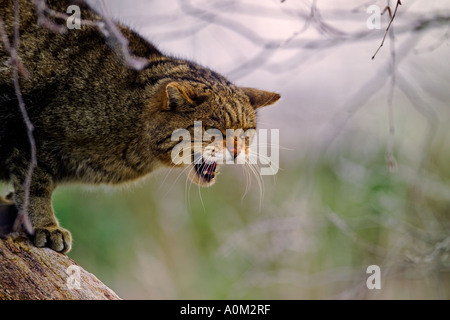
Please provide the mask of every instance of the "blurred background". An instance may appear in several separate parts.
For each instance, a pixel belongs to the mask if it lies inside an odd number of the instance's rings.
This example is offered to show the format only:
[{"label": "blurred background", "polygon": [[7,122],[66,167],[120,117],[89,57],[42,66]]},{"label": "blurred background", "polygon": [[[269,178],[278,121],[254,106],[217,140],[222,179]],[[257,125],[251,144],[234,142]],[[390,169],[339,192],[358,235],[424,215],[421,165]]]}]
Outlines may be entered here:
[{"label": "blurred background", "polygon": [[[121,188],[74,186],[59,187],[54,196],[54,207],[61,224],[72,232],[75,241],[69,256],[125,299],[450,299],[450,293],[450,85],[450,3],[446,1],[402,1],[383,46],[372,61],[372,57],[380,45],[390,20],[388,11],[380,17],[380,29],[368,29],[367,20],[376,22],[366,10],[371,5],[378,5],[381,11],[389,4],[393,14],[397,1],[229,0],[213,1],[199,0],[131,1],[108,0],[109,15],[133,28],[167,54],[192,60],[219,72],[236,84],[280,92],[283,100],[259,112],[260,128],[280,130],[280,170],[275,176],[251,177],[249,182],[242,166],[222,166],[217,183],[211,188],[200,188],[190,183],[181,171],[160,170],[142,181]],[[381,272],[381,289],[369,290],[366,285],[369,265],[379,265]],[[2,194],[9,186],[1,185]]]}]

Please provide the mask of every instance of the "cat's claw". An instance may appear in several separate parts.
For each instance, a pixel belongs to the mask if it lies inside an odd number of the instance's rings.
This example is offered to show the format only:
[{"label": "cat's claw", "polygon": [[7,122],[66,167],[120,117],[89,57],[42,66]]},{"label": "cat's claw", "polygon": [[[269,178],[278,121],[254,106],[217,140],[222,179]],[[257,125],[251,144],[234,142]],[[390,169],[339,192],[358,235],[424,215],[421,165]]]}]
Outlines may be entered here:
[{"label": "cat's claw", "polygon": [[53,227],[37,228],[34,231],[34,244],[38,247],[48,247],[58,252],[66,253],[71,250],[72,237],[69,231],[61,227],[57,226],[51,226]]}]

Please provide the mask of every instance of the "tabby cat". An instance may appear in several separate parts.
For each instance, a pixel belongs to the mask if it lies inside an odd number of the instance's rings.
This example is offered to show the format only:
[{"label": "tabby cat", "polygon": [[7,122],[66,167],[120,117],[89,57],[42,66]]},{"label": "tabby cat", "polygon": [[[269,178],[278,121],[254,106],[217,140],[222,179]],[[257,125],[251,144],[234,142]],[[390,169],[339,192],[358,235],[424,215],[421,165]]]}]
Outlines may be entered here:
[{"label": "tabby cat", "polygon": [[[172,166],[171,151],[178,142],[171,139],[173,131],[180,128],[192,130],[194,121],[202,121],[202,126],[216,128],[222,132],[229,128],[256,129],[256,109],[276,102],[281,97],[275,93],[249,88],[237,87],[222,76],[197,64],[162,54],[156,47],[125,26],[117,26],[129,42],[129,49],[132,55],[145,58],[149,64],[139,72],[125,62],[97,27],[87,25],[62,33],[56,33],[39,24],[35,7],[30,0],[20,0],[20,44],[18,55],[30,76],[20,76],[20,86],[27,111],[33,124],[37,151],[37,162],[31,182],[28,212],[34,231],[33,241],[37,247],[47,246],[59,252],[68,252],[71,247],[71,233],[59,225],[54,215],[51,202],[52,193],[58,184],[73,182],[96,184],[119,184],[141,178],[160,166]],[[13,74],[9,54],[0,41],[0,180],[11,182],[15,190],[10,199],[0,198],[3,208],[7,206],[22,210],[25,198],[24,185],[30,160],[30,145],[12,82]],[[211,185],[215,181],[216,163],[206,165],[203,158],[201,164],[191,164],[190,179],[201,185]],[[14,31],[14,0],[0,0],[0,13],[8,38],[12,42]],[[48,0],[47,5],[58,12],[65,12],[70,3],[63,0]],[[85,20],[101,20],[102,18],[86,6],[81,5],[81,18]],[[236,144],[227,150],[235,157],[238,153]],[[49,17],[53,22],[65,25],[63,20]],[[217,148],[226,151],[226,145]]]}]

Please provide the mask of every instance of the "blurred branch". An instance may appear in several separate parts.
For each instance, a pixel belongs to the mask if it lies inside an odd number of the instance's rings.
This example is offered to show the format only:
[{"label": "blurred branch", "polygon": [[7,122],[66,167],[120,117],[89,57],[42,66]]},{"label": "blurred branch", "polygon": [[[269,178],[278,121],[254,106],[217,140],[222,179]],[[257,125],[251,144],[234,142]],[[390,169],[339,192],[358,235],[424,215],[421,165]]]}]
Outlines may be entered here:
[{"label": "blurred branch", "polygon": [[[347,123],[355,114],[359,110],[367,103],[369,99],[382,89],[386,82],[385,80],[387,76],[391,75],[392,69],[392,61],[389,61],[380,67],[378,72],[358,89],[356,93],[352,95],[350,99],[343,104],[344,112],[340,109],[332,119],[331,121],[331,125],[327,125],[325,129],[327,131],[324,135],[324,142],[325,150],[327,150],[335,139],[339,136],[339,133],[343,130]],[[422,35],[411,35],[407,40],[403,41],[402,45],[396,53],[396,62],[395,64],[397,68],[413,49],[415,44],[420,40]],[[399,77],[397,74],[397,84],[399,81]]]},{"label": "blurred branch", "polygon": [[28,71],[25,67],[21,62],[17,54],[17,50],[14,50],[14,48],[11,48],[11,44],[10,44],[8,36],[4,27],[4,23],[1,17],[0,18],[0,38],[6,51],[9,55],[10,59],[9,63],[12,65],[16,65],[16,66],[19,71],[21,75],[27,78],[29,75]]},{"label": "blurred branch", "polygon": [[[227,9],[221,7],[217,11],[203,7],[195,6],[189,1],[178,0],[179,5],[183,12],[187,15],[212,25],[220,26],[237,34],[254,44],[266,48],[281,47],[284,49],[313,49],[318,48],[331,47],[337,44],[361,40],[372,40],[378,37],[379,33],[369,30],[350,32],[339,29],[333,26],[324,19],[320,9],[316,6],[316,1],[313,1],[309,8],[309,12],[296,11],[282,14],[278,12],[273,12],[261,6],[249,6]],[[225,15],[224,11],[231,11],[235,14],[247,14],[254,16],[256,8],[260,8],[257,12],[261,17],[265,11],[267,18],[276,19],[293,19],[300,22],[303,21],[308,27],[311,26],[320,34],[327,37],[320,39],[298,39],[295,41],[289,41],[289,44],[285,46],[280,46],[285,40],[265,38],[246,25]],[[427,17],[423,15],[409,14],[403,20],[404,24],[397,26],[397,34],[402,34],[411,32],[422,31],[430,28],[434,28],[450,21],[450,12],[445,13],[439,12]],[[347,19],[353,15],[348,15],[349,11],[336,10],[327,12],[327,17],[339,17],[342,19],[343,14]],[[391,20],[395,19],[396,11],[395,10]],[[359,21],[362,16],[354,15]],[[389,31],[392,20],[387,30]]]},{"label": "blurred branch", "polygon": [[28,211],[31,181],[34,169],[37,163],[36,150],[36,146],[33,134],[34,128],[29,118],[21,92],[19,82],[19,72],[26,77],[29,75],[27,70],[21,63],[17,53],[18,53],[20,43],[19,24],[19,0],[14,0],[14,28],[13,45],[9,41],[8,36],[5,30],[3,21],[0,17],[0,36],[4,46],[10,57],[10,61],[9,62],[12,67],[13,73],[12,80],[20,111],[25,124],[30,147],[30,161],[24,183],[24,202],[20,211],[19,211],[12,227],[13,231],[18,231],[23,227],[28,234],[33,234],[34,232],[33,228],[28,216]]},{"label": "blurred branch", "polygon": [[[391,82],[387,99],[388,109],[389,133],[387,146],[386,151],[386,158],[388,165],[389,171],[392,172],[396,171],[397,167],[397,163],[395,158],[393,154],[394,144],[395,127],[394,114],[394,107],[393,102],[394,94],[396,83],[396,78],[397,68],[396,61],[395,38],[394,30],[395,29],[391,28],[390,37],[390,50],[391,56],[390,69],[390,76]],[[390,27],[393,20],[394,16],[391,16],[391,22],[389,26]]]},{"label": "blurred branch", "polygon": [[[46,0],[29,0],[34,4],[36,8],[38,20],[38,24],[45,27],[51,31],[55,33],[67,33],[67,28],[65,24],[58,24],[48,18],[48,16],[65,21],[70,17],[67,14],[50,9],[47,5]],[[80,23],[81,25],[101,27],[99,24],[100,21],[96,21],[86,20],[80,19]]]},{"label": "blurred branch", "polygon": [[419,166],[421,170],[428,154],[427,150],[431,147],[432,143],[431,143],[437,131],[437,125],[439,121],[438,116],[435,111],[421,96],[407,78],[400,73],[397,73],[397,80],[398,78],[397,84],[398,88],[404,93],[406,97],[410,102],[413,108],[423,116],[427,121],[427,135],[424,140],[422,148],[420,161]]},{"label": "blurred branch", "polygon": [[385,249],[367,242],[359,237],[352,231],[351,231],[346,222],[335,213],[333,212],[325,213],[326,218],[331,222],[347,236],[355,243],[359,246],[371,253],[381,256],[386,256],[387,250]]},{"label": "blurred branch", "polygon": [[[204,29],[209,25],[218,26],[236,34],[252,44],[262,48],[249,59],[241,62],[226,74],[236,79],[259,69],[265,64],[267,70],[277,74],[284,72],[289,72],[301,65],[305,59],[305,50],[316,52],[355,42],[376,40],[381,34],[370,29],[351,31],[338,28],[328,21],[337,20],[359,20],[364,19],[356,9],[350,10],[321,10],[315,0],[309,3],[306,10],[300,8],[296,9],[286,8],[280,3],[280,10],[273,10],[260,5],[251,5],[243,3],[222,4],[210,3],[203,5],[197,2],[178,0],[179,7],[185,15],[193,18],[202,22],[191,29],[193,31],[192,35]],[[396,26],[396,35],[415,33],[447,25],[450,21],[450,12],[444,12],[434,13],[430,15],[402,12],[401,19],[402,24]],[[241,19],[236,19],[235,15],[244,15],[261,17],[270,20],[290,20],[304,24],[289,35],[272,38],[265,37],[250,27]],[[294,57],[286,60],[289,67],[283,68],[285,63],[277,63],[273,66],[267,65],[278,51],[299,50],[299,53]],[[172,41],[171,35],[176,39],[180,39],[180,34],[186,35],[185,26],[181,30],[177,28],[161,37],[161,41]],[[398,1],[390,20],[381,44],[374,57],[383,45],[395,18],[399,13],[397,9],[402,2]],[[307,30],[317,33],[320,37],[299,37]],[[169,20],[159,19],[161,24]]]},{"label": "blurred branch", "polygon": [[443,35],[439,37],[439,39],[433,44],[425,48],[419,49],[414,50],[414,53],[419,54],[426,52],[431,52],[437,49],[442,46],[445,42],[449,40],[450,36],[450,20],[449,20],[447,25],[447,29]]},{"label": "blurred branch", "polygon": [[[9,63],[12,68],[12,81],[19,108],[25,125],[30,146],[30,161],[24,183],[24,201],[22,209],[18,212],[12,227],[12,231],[18,231],[24,229],[27,233],[32,235],[34,232],[27,213],[29,205],[30,187],[34,169],[37,164],[37,157],[36,144],[33,133],[34,127],[29,117],[22,94],[19,81],[19,74],[26,78],[30,77],[26,67],[22,63],[18,54],[20,42],[19,0],[14,0],[14,32],[12,45],[5,29],[4,21],[0,17],[0,40],[4,47],[10,58]],[[100,1],[105,11],[104,21],[96,20],[84,20],[80,19],[80,24],[93,27],[97,27],[104,37],[119,43],[120,53],[118,53],[130,67],[141,71],[148,63],[146,59],[132,56],[129,51],[128,45],[128,41],[120,32],[117,27],[106,12],[104,1]],[[38,23],[53,32],[58,33],[63,33],[67,32],[67,28],[65,24],[59,24],[48,18],[50,17],[66,21],[69,17],[67,14],[50,9],[45,0],[30,0],[32,4],[36,7]]]},{"label": "blurred branch", "polygon": [[126,63],[127,64],[134,69],[139,71],[145,68],[148,64],[148,60],[144,58],[140,57],[136,57],[131,54],[129,50],[129,42],[122,34],[119,30],[115,23],[112,21],[111,16],[105,4],[104,0],[100,0],[100,4],[102,9],[102,14],[104,21],[104,28],[98,28],[103,34],[106,39],[110,39],[114,43],[119,43],[120,53],[116,49],[116,53],[123,58]]},{"label": "blurred branch", "polygon": [[21,92],[19,81],[19,69],[15,61],[19,60],[17,53],[19,50],[20,37],[19,30],[19,0],[15,0],[14,5],[14,45],[11,52],[13,71],[13,83],[20,110],[26,127],[30,148],[30,162],[28,166],[28,169],[24,184],[24,201],[23,206],[18,213],[18,216],[13,226],[13,231],[18,231],[23,226],[26,231],[30,234],[34,233],[33,228],[28,216],[28,211],[30,195],[30,186],[35,166],[36,168],[37,162],[36,145],[33,133],[34,129],[26,109]]},{"label": "blurred branch", "polygon": [[[80,25],[92,27],[96,27],[109,42],[117,45],[111,46],[127,65],[136,70],[141,70],[148,65],[147,59],[140,57],[136,57],[131,54],[129,50],[129,43],[112,20],[104,0],[100,0],[100,4],[102,9],[102,20],[93,20],[79,19]],[[70,17],[67,14],[50,9],[47,5],[45,0],[31,0],[36,7],[38,18],[38,23],[53,32],[58,33],[63,33],[67,32],[67,28],[65,24],[58,24],[48,18],[49,16],[53,18],[65,21]]]}]

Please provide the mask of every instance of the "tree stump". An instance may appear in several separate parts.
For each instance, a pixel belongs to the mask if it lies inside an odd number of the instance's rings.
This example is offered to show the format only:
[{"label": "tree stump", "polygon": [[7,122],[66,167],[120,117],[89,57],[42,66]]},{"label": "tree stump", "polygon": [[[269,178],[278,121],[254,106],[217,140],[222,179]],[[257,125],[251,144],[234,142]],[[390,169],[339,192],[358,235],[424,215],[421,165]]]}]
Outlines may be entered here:
[{"label": "tree stump", "polygon": [[4,300],[19,299],[33,300],[52,299],[76,300],[80,299],[87,300],[99,299],[104,300],[114,300],[121,299],[116,294],[93,275],[79,266],[71,259],[65,255],[54,251],[48,248],[36,248],[24,234],[15,233],[0,239],[0,299]]}]

